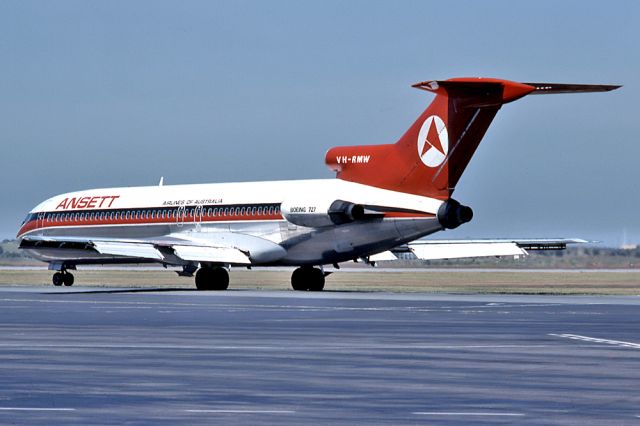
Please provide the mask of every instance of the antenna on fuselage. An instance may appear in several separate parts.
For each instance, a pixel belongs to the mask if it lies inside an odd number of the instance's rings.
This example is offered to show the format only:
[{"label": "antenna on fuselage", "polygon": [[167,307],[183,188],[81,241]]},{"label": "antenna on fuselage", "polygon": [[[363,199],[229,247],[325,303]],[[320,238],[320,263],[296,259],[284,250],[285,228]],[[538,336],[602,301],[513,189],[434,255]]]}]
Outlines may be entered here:
[{"label": "antenna on fuselage", "polygon": [[164,184],[164,178],[165,177],[161,176],[159,181],[158,186],[163,186]]}]

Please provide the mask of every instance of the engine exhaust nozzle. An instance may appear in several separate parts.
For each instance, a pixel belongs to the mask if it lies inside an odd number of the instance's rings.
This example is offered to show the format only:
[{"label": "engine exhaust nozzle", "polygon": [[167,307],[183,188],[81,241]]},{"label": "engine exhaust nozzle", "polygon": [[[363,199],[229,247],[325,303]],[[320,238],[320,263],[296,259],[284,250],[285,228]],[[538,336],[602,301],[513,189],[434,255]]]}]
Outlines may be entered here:
[{"label": "engine exhaust nozzle", "polygon": [[470,207],[462,205],[457,201],[453,199],[450,199],[439,208],[437,215],[438,220],[445,229],[454,229],[463,224],[472,220],[473,216],[473,211]]}]

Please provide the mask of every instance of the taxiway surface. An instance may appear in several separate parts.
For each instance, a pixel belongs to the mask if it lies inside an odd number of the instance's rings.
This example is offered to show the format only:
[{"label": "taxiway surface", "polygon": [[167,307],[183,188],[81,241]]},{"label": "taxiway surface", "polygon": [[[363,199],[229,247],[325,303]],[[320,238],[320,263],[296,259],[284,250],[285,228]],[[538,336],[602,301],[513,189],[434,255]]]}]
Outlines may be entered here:
[{"label": "taxiway surface", "polygon": [[0,289],[0,424],[158,424],[183,422],[193,424],[229,423],[258,424],[308,423],[419,424],[640,424],[640,297],[487,296],[325,292],[321,293],[230,291],[224,293],[187,291],[111,291],[77,288],[7,287]]}]

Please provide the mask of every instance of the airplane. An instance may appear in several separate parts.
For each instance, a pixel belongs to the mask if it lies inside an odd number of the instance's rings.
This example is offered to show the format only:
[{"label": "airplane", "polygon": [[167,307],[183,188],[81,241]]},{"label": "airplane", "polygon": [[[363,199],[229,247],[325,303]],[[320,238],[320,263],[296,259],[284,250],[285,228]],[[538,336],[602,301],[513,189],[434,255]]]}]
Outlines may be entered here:
[{"label": "airplane", "polygon": [[563,249],[569,244],[584,242],[578,239],[429,240],[422,238],[439,231],[456,228],[472,220],[473,210],[451,197],[459,180],[489,126],[502,105],[529,95],[612,91],[621,86],[542,83],[520,83],[501,79],[472,77],[420,82],[412,86],[435,94],[434,99],[397,142],[390,144],[333,147],[326,152],[325,163],[336,175],[336,179],[325,179],[179,185],[164,185],[162,181],[156,186],[94,189],[57,195],[42,202],[29,212],[17,235],[21,247],[32,256],[49,264],[54,285],[73,285],[76,266],[92,264],[157,263],[178,268],[178,275],[195,277],[195,284],[198,290],[226,290],[229,285],[229,267],[294,266],[290,284],[294,290],[321,291],[325,284],[324,266],[355,260],[371,264],[405,255],[420,259],[437,259],[484,256],[518,256],[537,249]]}]

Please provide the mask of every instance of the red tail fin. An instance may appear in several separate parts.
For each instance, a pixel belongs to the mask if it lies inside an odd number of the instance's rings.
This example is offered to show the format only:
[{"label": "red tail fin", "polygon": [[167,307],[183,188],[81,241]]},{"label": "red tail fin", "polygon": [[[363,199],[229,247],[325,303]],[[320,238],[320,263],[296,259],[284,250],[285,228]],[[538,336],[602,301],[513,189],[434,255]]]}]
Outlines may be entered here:
[{"label": "red tail fin", "polygon": [[436,93],[435,99],[400,139],[394,144],[366,146],[334,147],[327,152],[325,161],[332,170],[337,171],[337,178],[387,189],[442,199],[448,199],[494,117],[503,104],[516,100],[528,94],[610,91],[620,86],[571,85],[540,83],[519,83],[503,80],[484,78],[458,78],[444,81],[432,81],[419,83],[412,86]]}]

